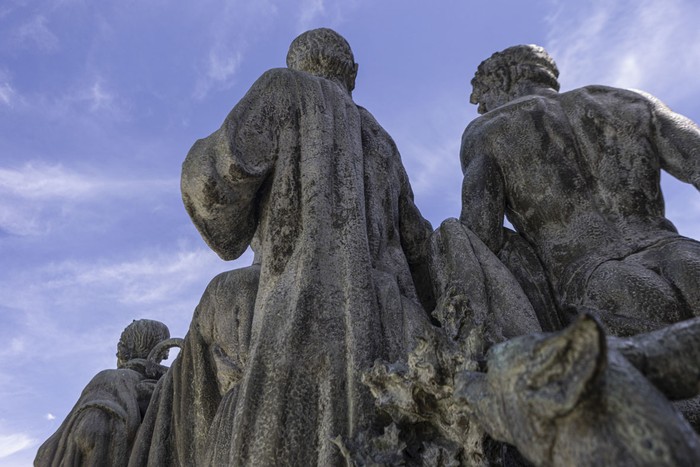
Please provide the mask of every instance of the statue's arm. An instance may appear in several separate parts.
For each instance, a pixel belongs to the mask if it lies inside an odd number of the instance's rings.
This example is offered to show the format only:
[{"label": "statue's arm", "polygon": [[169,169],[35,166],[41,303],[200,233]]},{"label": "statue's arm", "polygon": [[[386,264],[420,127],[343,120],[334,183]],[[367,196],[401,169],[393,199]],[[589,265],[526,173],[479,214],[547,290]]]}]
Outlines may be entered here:
[{"label": "statue's arm", "polygon": [[219,130],[208,137],[197,141],[190,150],[183,164],[181,183],[182,197],[188,213],[205,241],[218,255],[227,260],[238,258],[247,248],[257,228],[257,202],[260,190],[272,170],[276,155],[275,142],[280,127],[284,122],[289,106],[287,88],[284,84],[285,77],[281,70],[272,70],[261,77],[230,113]]},{"label": "statue's arm", "polygon": [[651,102],[656,132],[656,139],[662,168],[681,181],[692,184],[700,191],[700,127],[691,120],[684,116],[671,111],[668,107],[659,100],[647,94],[643,94]]},{"label": "statue's arm", "polygon": [[435,299],[433,293],[433,288],[429,272],[427,253],[427,242],[433,231],[431,223],[423,217],[415,203],[413,193],[407,175],[401,165],[401,187],[399,203],[399,225],[402,247],[406,255],[413,280],[421,303],[426,310],[432,310],[435,305]]},{"label": "statue's arm", "polygon": [[433,232],[432,226],[429,221],[424,218],[415,204],[414,197],[407,175],[401,165],[401,187],[399,203],[399,224],[402,247],[410,263],[424,262],[425,253],[425,243],[428,238]]},{"label": "statue's arm", "polygon": [[464,133],[460,155],[464,177],[462,187],[462,207],[460,220],[480,238],[496,255],[503,246],[504,240],[503,224],[505,209],[505,195],[504,184],[500,169],[495,161],[490,155],[480,134],[474,131],[471,124]]}]

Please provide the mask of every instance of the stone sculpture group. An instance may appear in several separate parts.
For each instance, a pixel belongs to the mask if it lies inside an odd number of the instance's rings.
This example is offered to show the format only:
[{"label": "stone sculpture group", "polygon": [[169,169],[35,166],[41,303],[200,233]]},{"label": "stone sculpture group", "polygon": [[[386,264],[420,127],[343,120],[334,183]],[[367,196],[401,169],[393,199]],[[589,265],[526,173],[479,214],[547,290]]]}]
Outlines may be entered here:
[{"label": "stone sculpture group", "polygon": [[[253,265],[216,276],[204,292],[176,360],[167,371],[141,356],[140,370],[108,370],[95,377],[59,431],[40,448],[35,465],[127,465],[134,466],[271,465],[700,465],[700,363],[700,242],[680,236],[665,216],[660,184],[660,169],[700,189],[700,128],[649,95],[600,85],[560,93],[555,62],[540,46],[515,46],[493,55],[477,68],[471,99],[482,115],[468,126],[462,138],[461,160],[464,176],[461,219],[448,219],[435,230],[418,211],[396,144],[369,112],[351,100],[358,68],[348,43],[333,30],[321,28],[304,33],[291,42],[286,67],[264,72],[215,133],[194,143],[182,167],[182,194],[187,211],[207,244],[224,259],[236,259],[250,246],[256,254]],[[135,390],[147,376],[150,390]],[[162,335],[148,344],[149,349],[169,336]],[[103,403],[105,390],[117,398]],[[504,215],[516,230],[503,228]]]}]

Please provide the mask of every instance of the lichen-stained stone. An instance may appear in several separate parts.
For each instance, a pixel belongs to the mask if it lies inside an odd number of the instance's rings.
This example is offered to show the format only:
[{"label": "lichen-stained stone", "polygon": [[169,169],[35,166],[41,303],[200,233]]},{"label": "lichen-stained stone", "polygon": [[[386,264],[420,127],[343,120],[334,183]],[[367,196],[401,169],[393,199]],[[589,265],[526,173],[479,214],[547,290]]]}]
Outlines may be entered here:
[{"label": "lichen-stained stone", "polygon": [[[212,344],[229,338],[216,332],[208,343],[191,328],[179,363],[172,369],[172,378],[164,380],[160,424],[155,404],[147,417],[139,450],[131,457],[132,465],[269,465],[326,466],[343,464],[341,450],[331,441],[338,436],[352,437],[361,429],[382,433],[383,423],[368,389],[360,381],[362,370],[370,368],[376,359],[397,360],[415,346],[415,335],[431,323],[422,303],[430,303],[430,296],[418,294],[426,277],[423,244],[433,229],[416,208],[408,179],[394,142],[368,111],[354,103],[351,96],[357,68],[347,42],[332,30],[320,29],[301,34],[290,46],[287,69],[272,69],[262,75],[228,116],[219,130],[194,144],[183,165],[182,192],[186,209],[205,240],[224,259],[238,258],[251,243],[259,261],[259,274],[245,359],[229,354],[229,360],[242,362],[240,380],[222,386]],[[207,413],[193,430],[190,405],[206,402]],[[198,376],[220,382],[199,393]],[[206,292],[195,321],[209,312]],[[189,391],[189,403],[182,402],[182,391]]]},{"label": "lichen-stained stone", "polygon": [[151,359],[147,358],[159,344],[170,339],[168,327],[161,322],[145,319],[133,321],[123,332],[117,347],[117,369],[103,370],[94,377],[84,389],[74,407],[55,433],[39,447],[34,463],[36,467],[53,466],[94,466],[119,467],[127,464],[134,440],[157,381],[168,369],[158,363],[168,355],[157,348]]},{"label": "lichen-stained stone", "polygon": [[[700,314],[700,242],[680,236],[665,216],[660,184],[660,169],[700,189],[700,129],[690,120],[673,112],[656,99],[643,93],[603,86],[588,86],[559,94],[558,71],[553,59],[539,46],[520,45],[495,54],[480,65],[473,80],[472,102],[479,105],[480,117],[471,122],[463,134],[461,156],[464,177],[461,219],[497,254],[504,246],[503,214],[534,249],[543,266],[560,310],[569,311],[585,306],[594,308],[606,329],[617,335],[630,335],[655,329]],[[573,317],[567,314],[560,317],[564,324]]]},{"label": "lichen-stained stone", "polygon": [[[512,444],[530,461],[538,466],[576,465],[659,466],[687,466],[700,464],[700,440],[688,423],[661,392],[656,388],[617,350],[608,348],[604,331],[591,315],[583,314],[565,330],[550,334],[539,333],[518,337],[493,346],[487,355],[485,372],[464,371],[455,375],[454,403],[471,414],[494,439]],[[659,335],[649,335],[639,344],[651,354],[658,352]]]}]

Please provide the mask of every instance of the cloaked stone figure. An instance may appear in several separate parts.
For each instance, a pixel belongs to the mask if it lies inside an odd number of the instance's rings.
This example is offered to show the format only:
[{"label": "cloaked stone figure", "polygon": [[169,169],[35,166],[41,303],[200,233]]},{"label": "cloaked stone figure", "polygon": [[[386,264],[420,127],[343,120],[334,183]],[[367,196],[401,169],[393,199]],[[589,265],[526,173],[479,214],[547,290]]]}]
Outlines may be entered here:
[{"label": "cloaked stone figure", "polygon": [[700,243],[679,235],[671,222],[664,217],[664,204],[660,187],[660,169],[700,189],[700,129],[687,118],[674,113],[653,97],[636,92],[603,86],[589,86],[559,94],[558,71],[553,59],[540,47],[521,45],[497,53],[480,65],[474,78],[471,99],[482,115],[466,128],[462,142],[461,158],[464,175],[462,220],[495,252],[502,250],[505,240],[502,224],[504,214],[535,251],[552,286],[560,309],[574,309],[585,306],[597,309],[606,328],[614,334],[628,335],[653,329],[700,314]]},{"label": "cloaked stone figure", "polygon": [[351,437],[360,430],[377,430],[382,426],[369,390],[360,383],[361,371],[370,368],[375,359],[396,360],[415,345],[413,337],[430,322],[421,302],[430,303],[429,293],[419,296],[416,285],[424,284],[424,241],[433,231],[414,204],[409,182],[394,142],[368,111],[354,103],[351,96],[358,67],[349,46],[341,36],[328,29],[316,29],[298,36],[289,47],[286,68],[269,70],[261,76],[228,116],[219,130],[194,144],[183,165],[182,194],[189,215],[209,246],[224,259],[236,259],[252,244],[259,264],[217,277],[205,293],[195,315],[182,352],[158,391],[159,402],[151,405],[131,465],[337,465],[343,462],[340,450],[330,440],[338,436]]},{"label": "cloaked stone figure", "polygon": [[[148,406],[157,379],[161,377],[167,369],[158,363],[167,357],[167,348],[161,354],[158,344],[168,341],[170,334],[166,325],[157,321],[143,319],[134,321],[122,332],[117,349],[117,369],[102,370],[86,386],[76,404],[58,429],[39,449],[34,462],[34,466],[124,466],[128,461],[132,445],[143,416]],[[149,354],[157,347],[155,354],[149,359]]]}]

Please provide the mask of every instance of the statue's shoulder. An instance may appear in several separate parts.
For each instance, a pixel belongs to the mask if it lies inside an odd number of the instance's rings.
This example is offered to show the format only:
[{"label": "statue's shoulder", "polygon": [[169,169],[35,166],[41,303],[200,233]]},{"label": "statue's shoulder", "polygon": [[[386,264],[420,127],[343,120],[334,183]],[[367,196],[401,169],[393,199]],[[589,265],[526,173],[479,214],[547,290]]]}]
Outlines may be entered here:
[{"label": "statue's shoulder", "polygon": [[[333,90],[338,86],[329,80],[301,71],[285,68],[275,68],[268,70],[259,77],[247,93],[255,99],[260,98],[280,104],[287,99],[304,96],[306,98],[313,96],[318,99],[324,98],[324,96],[333,95]],[[330,93],[324,93],[320,91],[322,89],[330,90]],[[339,91],[336,95],[342,95]]]},{"label": "statue's shoulder", "polygon": [[483,114],[471,121],[464,131],[463,138],[473,138],[482,135],[490,134],[502,131],[502,128],[508,125],[517,115],[521,113],[522,109],[509,103]]},{"label": "statue's shoulder", "polygon": [[572,102],[593,101],[603,103],[614,103],[618,104],[627,103],[639,103],[646,104],[649,100],[648,95],[636,90],[619,88],[602,85],[589,85],[569,91],[560,94],[560,100],[568,102]]},{"label": "statue's shoulder", "polygon": [[297,81],[306,79],[306,74],[286,68],[273,68],[263,73],[255,82],[251,88],[251,91],[256,90],[265,90],[274,89],[289,90],[289,85]]},{"label": "statue's shoulder", "polygon": [[375,132],[379,131],[384,132],[385,130],[381,126],[374,116],[365,108],[357,104],[358,111],[362,120],[363,127],[370,129]]},{"label": "statue's shoulder", "polygon": [[137,383],[146,377],[138,372],[131,369],[120,368],[118,369],[106,369],[101,371],[94,376],[88,385],[88,386],[112,386],[116,385]]},{"label": "statue's shoulder", "polygon": [[467,132],[476,133],[502,131],[504,127],[509,127],[520,122],[526,121],[523,117],[536,111],[546,111],[549,106],[556,102],[557,95],[551,96],[529,95],[515,99],[500,106],[480,116],[471,122],[465,131],[465,135]]}]

